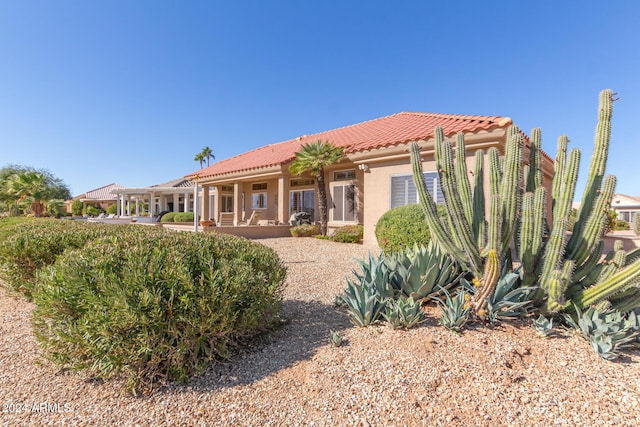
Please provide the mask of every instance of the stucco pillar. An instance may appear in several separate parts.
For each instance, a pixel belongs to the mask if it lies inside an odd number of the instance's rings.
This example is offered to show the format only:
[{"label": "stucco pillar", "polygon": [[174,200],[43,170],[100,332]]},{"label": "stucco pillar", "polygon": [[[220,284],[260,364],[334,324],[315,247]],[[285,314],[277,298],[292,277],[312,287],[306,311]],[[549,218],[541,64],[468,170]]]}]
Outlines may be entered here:
[{"label": "stucco pillar", "polygon": [[287,184],[288,178],[284,176],[278,176],[277,210],[277,220],[281,223],[288,223],[288,188]]},{"label": "stucco pillar", "polygon": [[214,197],[214,206],[213,217],[216,222],[219,222],[221,209],[221,203],[220,188],[216,186]]},{"label": "stucco pillar", "polygon": [[210,201],[209,192],[209,186],[207,185],[203,185],[202,189],[200,206],[201,206],[202,219],[207,220],[212,217],[209,212],[210,212],[209,199]]},{"label": "stucco pillar", "polygon": [[[190,197],[189,193],[184,193],[183,197],[184,199],[183,213],[184,212],[189,212],[189,202],[190,200],[189,195]],[[195,212],[194,213],[195,215]]]},{"label": "stucco pillar", "polygon": [[127,195],[127,216],[131,216],[131,195]]},{"label": "stucco pillar", "polygon": [[148,202],[149,207],[148,212],[149,210],[149,217],[151,217],[152,218],[155,214],[155,197],[153,192],[152,192],[148,195],[148,199],[149,203]]},{"label": "stucco pillar", "polygon": [[242,209],[241,202],[240,186],[238,182],[234,182],[234,209],[233,222],[234,226],[237,226],[238,224]]},{"label": "stucco pillar", "polygon": [[174,193],[173,196],[173,207],[172,211],[175,212],[179,212],[179,195],[178,193]]}]

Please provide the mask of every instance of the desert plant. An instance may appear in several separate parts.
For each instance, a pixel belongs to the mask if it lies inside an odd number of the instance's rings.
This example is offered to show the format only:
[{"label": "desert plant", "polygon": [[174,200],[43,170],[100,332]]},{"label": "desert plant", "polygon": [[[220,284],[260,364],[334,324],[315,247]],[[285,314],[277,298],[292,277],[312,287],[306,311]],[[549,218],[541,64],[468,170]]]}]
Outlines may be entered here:
[{"label": "desert plant", "polygon": [[615,310],[610,310],[600,311],[592,307],[583,312],[576,306],[574,317],[567,314],[564,315],[565,320],[570,327],[579,332],[589,342],[596,353],[607,360],[611,360],[617,358],[620,354],[621,350],[633,346],[640,347],[640,343],[638,339],[640,335],[640,310],[637,309],[628,313],[623,314]]},{"label": "desert plant", "polygon": [[249,338],[278,324],[281,293],[286,271],[274,251],[262,245],[231,236],[203,233],[178,233],[162,229],[130,226],[125,234],[93,241],[79,250],[65,252],[53,265],[39,273],[34,293],[35,308],[32,319],[35,335],[46,355],[55,362],[71,369],[86,370],[93,376],[104,379],[125,375],[132,391],[157,379],[184,380],[201,371],[215,358],[228,358],[232,349]]},{"label": "desert plant", "polygon": [[421,303],[411,298],[402,297],[397,300],[388,300],[385,305],[385,309],[383,316],[388,323],[395,329],[409,329],[418,324],[424,321],[424,314],[421,308]]},{"label": "desert plant", "polygon": [[447,290],[443,289],[443,292],[445,296],[445,302],[437,300],[441,310],[441,315],[439,319],[440,324],[452,331],[459,334],[466,323],[467,322],[470,309],[468,295],[464,289],[460,289],[454,299]]},{"label": "desert plant", "polygon": [[290,232],[293,237],[310,237],[315,236],[320,234],[320,230],[318,226],[309,224],[303,224],[290,228]]},{"label": "desert plant", "polygon": [[529,166],[522,168],[524,136],[514,125],[509,128],[504,159],[500,159],[497,149],[488,150],[490,186],[488,217],[485,218],[485,197],[483,189],[484,152],[477,150],[473,186],[467,178],[464,137],[461,133],[457,136],[455,159],[451,142],[445,141],[442,128],[435,128],[435,157],[449,218],[445,221],[438,217],[435,204],[423,180],[419,145],[413,142],[411,150],[414,180],[433,240],[473,275],[477,290],[471,302],[471,309],[476,313],[484,312],[490,297],[495,291],[502,261],[515,258],[510,248],[515,247],[523,269],[523,287],[538,286],[534,302],[536,306],[551,313],[563,310],[572,310],[574,304],[581,308],[607,300],[614,301],[618,295],[628,291],[640,280],[640,261],[620,263],[625,268],[606,277],[592,274],[600,264],[607,213],[615,187],[615,176],[604,176],[610,137],[610,126],[613,97],[611,91],[605,89],[600,96],[599,119],[587,183],[572,234],[567,235],[580,158],[580,150],[574,149],[566,156],[568,137],[560,136],[552,186],[551,227],[546,222],[547,212],[545,203],[547,190],[542,186],[541,155],[541,133],[535,128],[530,141]]},{"label": "desert plant", "polygon": [[[495,291],[488,300],[486,309],[488,318],[490,323],[494,324],[500,319],[519,317],[527,314],[532,308],[534,294],[537,288],[535,287],[520,287],[521,277],[519,273],[507,273],[504,269],[497,283]],[[480,316],[484,313],[478,313]]]},{"label": "desert plant", "polygon": [[339,332],[334,331],[330,331],[329,340],[330,343],[335,347],[339,347],[343,344],[344,338]]},{"label": "desert plant", "polygon": [[357,326],[368,326],[378,321],[384,309],[385,303],[381,298],[375,286],[371,285],[370,283],[358,284],[347,278],[347,286],[343,294],[340,295],[347,307],[347,311],[352,322]]},{"label": "desert plant", "polygon": [[387,252],[391,252],[400,251],[417,244],[426,246],[430,240],[430,236],[429,229],[425,221],[424,213],[418,204],[401,206],[391,209],[383,214],[377,221],[375,229],[375,235],[380,248]]},{"label": "desert plant", "polygon": [[82,216],[83,214],[83,203],[79,200],[74,200],[72,203],[72,214],[75,216]]},{"label": "desert plant", "polygon": [[361,241],[363,237],[364,228],[360,225],[349,225],[338,228],[331,234],[330,240],[342,243],[357,243]]},{"label": "desert plant", "polygon": [[532,325],[537,334],[543,337],[548,337],[552,334],[553,330],[553,318],[549,319],[540,314],[537,319],[533,320]]},{"label": "desert plant", "polygon": [[90,216],[97,216],[101,213],[103,213],[102,209],[99,208],[92,205],[88,205],[85,210],[86,214]]},{"label": "desert plant", "polygon": [[413,248],[409,247],[397,252],[386,255],[385,262],[390,273],[389,277],[394,287],[406,295],[418,301],[436,294],[440,293],[442,289],[449,290],[457,284],[458,280],[463,274],[459,266],[452,258],[431,242],[426,246],[419,246],[415,244]]}]

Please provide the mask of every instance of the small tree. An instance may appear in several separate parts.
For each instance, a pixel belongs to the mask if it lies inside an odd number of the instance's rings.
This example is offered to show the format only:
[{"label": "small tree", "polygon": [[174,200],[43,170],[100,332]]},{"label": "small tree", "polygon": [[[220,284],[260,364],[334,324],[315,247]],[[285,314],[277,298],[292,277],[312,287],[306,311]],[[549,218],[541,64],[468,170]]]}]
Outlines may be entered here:
[{"label": "small tree", "polygon": [[200,163],[200,168],[202,169],[205,161],[205,157],[201,151],[200,153],[196,154],[195,158],[194,156],[194,161],[196,161]]},{"label": "small tree", "polygon": [[290,172],[297,175],[308,172],[316,178],[318,193],[321,227],[320,231],[323,236],[327,234],[328,213],[327,206],[327,197],[325,183],[324,171],[325,167],[339,162],[344,156],[344,148],[336,147],[332,142],[318,140],[318,141],[302,145],[301,149],[295,154],[296,158],[289,168]]},{"label": "small tree", "polygon": [[79,200],[74,200],[71,207],[72,209],[72,215],[77,216],[82,216],[83,214],[83,203]]},{"label": "small tree", "polygon": [[214,156],[211,148],[207,146],[205,146],[201,154],[205,157],[207,162],[207,166],[211,165],[210,164],[210,159],[215,159],[215,156]]}]

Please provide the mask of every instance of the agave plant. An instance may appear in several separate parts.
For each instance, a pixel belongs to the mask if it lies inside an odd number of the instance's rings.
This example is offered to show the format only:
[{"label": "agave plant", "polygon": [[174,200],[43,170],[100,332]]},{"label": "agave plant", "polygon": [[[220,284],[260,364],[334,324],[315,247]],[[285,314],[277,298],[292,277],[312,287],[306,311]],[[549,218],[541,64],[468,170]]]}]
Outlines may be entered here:
[{"label": "agave plant", "polygon": [[[532,308],[534,295],[537,289],[536,287],[520,287],[521,275],[515,272],[505,273],[504,268],[502,274],[498,281],[494,293],[487,300],[487,314],[491,324],[495,324],[499,319],[508,318],[519,317],[528,313]],[[479,315],[484,314],[480,312]]]},{"label": "agave plant", "polygon": [[541,314],[537,319],[533,320],[532,325],[537,334],[543,337],[548,337],[552,334],[553,328],[553,319],[548,319]]},{"label": "agave plant", "polygon": [[383,316],[392,327],[396,329],[408,329],[424,321],[424,314],[419,303],[410,297],[408,298],[401,298],[397,300],[390,300],[387,302]]},{"label": "agave plant", "polygon": [[628,347],[635,346],[640,346],[640,308],[625,314],[615,310],[600,311],[592,307],[583,312],[576,306],[576,313],[574,318],[567,314],[564,315],[566,321],[573,329],[579,331],[585,339],[589,341],[594,351],[602,357],[608,360],[612,360],[619,356],[621,350]]},{"label": "agave plant", "polygon": [[362,260],[356,259],[360,267],[360,271],[352,270],[357,282],[361,285],[375,288],[381,300],[389,298],[394,299],[396,295],[396,290],[393,285],[391,279],[393,272],[391,268],[387,265],[385,254],[381,253],[376,259],[370,252],[368,257]]},{"label": "agave plant", "polygon": [[330,343],[335,347],[340,347],[344,341],[344,337],[338,332],[334,331],[330,331],[329,340]]},{"label": "agave plant", "polygon": [[415,244],[413,248],[407,248],[403,251],[391,254],[386,259],[386,264],[391,273],[389,277],[394,288],[416,301],[441,293],[442,289],[449,290],[456,285],[463,274],[459,265],[448,255],[431,242],[426,246]]},{"label": "agave plant", "polygon": [[357,326],[367,326],[377,321],[380,317],[385,305],[384,301],[380,299],[377,289],[369,283],[358,284],[347,278],[347,287],[344,293],[340,296],[346,304],[350,320]]},{"label": "agave plant", "polygon": [[456,333],[460,333],[467,321],[470,308],[468,294],[463,288],[458,292],[455,298],[451,298],[450,294],[446,289],[442,289],[445,296],[445,302],[437,300],[441,308],[441,314],[439,322],[448,329]]}]

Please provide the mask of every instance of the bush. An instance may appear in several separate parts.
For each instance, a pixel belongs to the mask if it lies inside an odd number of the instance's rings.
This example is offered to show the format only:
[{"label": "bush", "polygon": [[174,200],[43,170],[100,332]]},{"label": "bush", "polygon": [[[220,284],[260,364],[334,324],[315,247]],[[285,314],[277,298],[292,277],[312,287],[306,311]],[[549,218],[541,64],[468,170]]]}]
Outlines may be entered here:
[{"label": "bush", "polygon": [[169,212],[161,217],[160,222],[165,223],[171,222],[175,222],[175,218],[176,212]]},{"label": "bush", "polygon": [[333,234],[331,235],[330,240],[343,243],[357,243],[361,241],[363,237],[363,232],[364,228],[360,225],[348,225],[339,228],[335,230]]},{"label": "bush", "polygon": [[72,202],[72,214],[75,216],[82,216],[83,214],[83,204],[80,200],[76,200]]},{"label": "bush", "polygon": [[113,214],[113,215],[117,214],[117,212],[118,208],[116,204],[112,204],[107,207],[106,212],[108,214]]},{"label": "bush", "polygon": [[290,230],[292,237],[310,237],[315,236],[320,234],[320,230],[318,226],[309,224],[305,224],[293,227]]},{"label": "bush", "polygon": [[635,212],[633,216],[633,229],[634,233],[638,236],[640,236],[640,212]]},{"label": "bush", "polygon": [[614,230],[630,230],[630,225],[628,222],[621,220],[616,220],[614,227]]},{"label": "bush", "polygon": [[[413,247],[415,244],[427,246],[430,240],[430,235],[428,226],[426,222],[424,213],[418,204],[397,207],[390,210],[383,214],[377,222],[375,232],[376,238],[381,249],[388,252],[395,252],[403,250],[407,247]],[[446,215],[444,206],[439,205],[438,208],[440,216]]]},{"label": "bush", "polygon": [[132,392],[159,379],[184,381],[194,374],[202,372],[213,359],[229,357],[231,349],[259,333],[278,325],[281,296],[286,270],[274,251],[260,244],[232,236],[204,233],[178,233],[161,229],[130,226],[126,233],[117,238],[101,239],[88,244],[81,250],[68,251],[51,266],[40,273],[34,296],[36,305],[32,319],[35,335],[46,355],[56,363],[75,370],[86,369],[92,376],[104,379],[125,376]]},{"label": "bush", "polygon": [[194,221],[194,213],[192,212],[176,212],[174,218],[174,222],[184,222],[193,223]]},{"label": "bush", "polygon": [[103,210],[97,207],[90,205],[88,205],[85,210],[87,215],[92,216],[96,216],[104,212],[103,211]]},{"label": "bush", "polygon": [[122,230],[123,226],[100,224],[91,224],[73,221],[62,221],[51,219],[32,219],[3,228],[0,244],[0,276],[13,291],[17,291],[30,298],[32,293],[33,283],[37,270],[54,263],[57,257],[69,248],[81,248],[89,241],[97,238],[117,234]]}]

